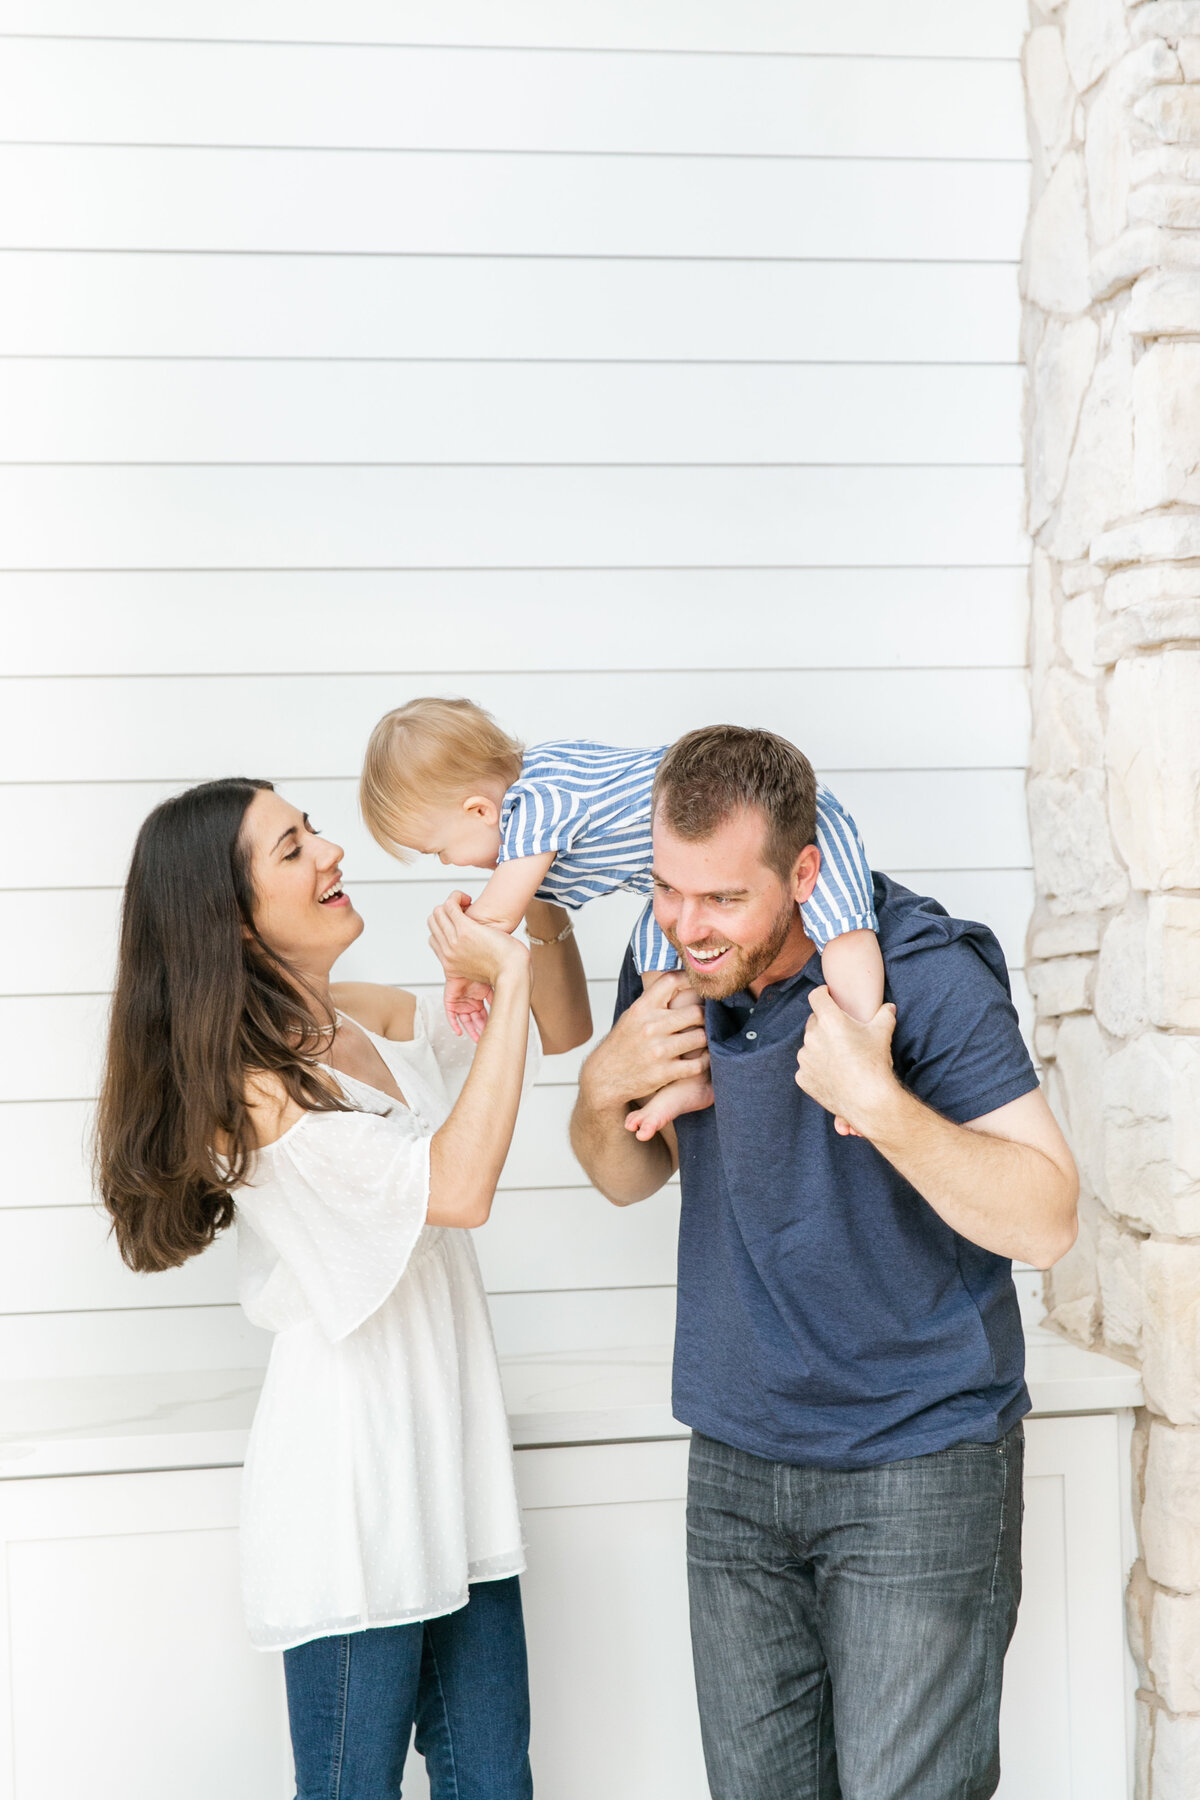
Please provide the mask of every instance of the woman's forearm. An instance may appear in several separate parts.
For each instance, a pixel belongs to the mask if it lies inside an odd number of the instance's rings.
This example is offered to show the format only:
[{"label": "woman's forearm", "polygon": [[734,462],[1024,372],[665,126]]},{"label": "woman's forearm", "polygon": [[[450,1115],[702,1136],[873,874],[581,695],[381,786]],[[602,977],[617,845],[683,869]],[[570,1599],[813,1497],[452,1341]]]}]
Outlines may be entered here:
[{"label": "woman's forearm", "polygon": [[472,1067],[451,1115],[432,1138],[428,1223],[471,1229],[486,1222],[511,1141],[523,1086],[529,1023],[531,980],[527,957],[511,971],[505,970],[495,984],[487,1026],[476,1050]]},{"label": "woman's forearm", "polygon": [[585,973],[573,930],[565,938],[559,935],[570,926],[570,916],[563,907],[533,899],[526,910],[525,922],[530,935],[543,941],[531,947],[533,978],[532,1006],[545,1054],[558,1055],[586,1043],[592,1034],[593,1027]]}]

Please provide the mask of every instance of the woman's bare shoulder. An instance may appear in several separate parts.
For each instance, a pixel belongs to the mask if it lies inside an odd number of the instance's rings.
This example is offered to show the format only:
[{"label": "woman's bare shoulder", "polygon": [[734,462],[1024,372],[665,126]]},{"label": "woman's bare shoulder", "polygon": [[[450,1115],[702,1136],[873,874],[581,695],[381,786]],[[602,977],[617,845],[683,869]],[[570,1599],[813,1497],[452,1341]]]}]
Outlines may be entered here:
[{"label": "woman's bare shoulder", "polygon": [[377,1035],[397,1041],[410,1041],[414,1034],[414,1023],[417,1003],[416,996],[406,991],[380,984],[358,983],[333,984],[331,992],[334,1005],[357,1023]]},{"label": "woman's bare shoulder", "polygon": [[[244,1091],[245,1103],[250,1117],[257,1149],[265,1148],[282,1136],[303,1115],[303,1110],[289,1094],[285,1083],[277,1073],[257,1069],[247,1074]],[[223,1156],[230,1154],[230,1143],[220,1133],[216,1145],[217,1153]]]}]

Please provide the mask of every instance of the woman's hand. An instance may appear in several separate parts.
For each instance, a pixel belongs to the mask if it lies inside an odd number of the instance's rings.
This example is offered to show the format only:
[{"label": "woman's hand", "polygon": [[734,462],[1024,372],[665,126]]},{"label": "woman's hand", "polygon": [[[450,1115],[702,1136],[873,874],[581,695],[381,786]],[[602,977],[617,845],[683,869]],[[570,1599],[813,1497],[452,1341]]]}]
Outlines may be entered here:
[{"label": "woman's hand", "polygon": [[468,917],[465,910],[472,904],[471,895],[456,890],[428,916],[429,941],[448,978],[494,986],[500,979],[523,973],[528,981],[530,964],[528,948],[507,932]]}]

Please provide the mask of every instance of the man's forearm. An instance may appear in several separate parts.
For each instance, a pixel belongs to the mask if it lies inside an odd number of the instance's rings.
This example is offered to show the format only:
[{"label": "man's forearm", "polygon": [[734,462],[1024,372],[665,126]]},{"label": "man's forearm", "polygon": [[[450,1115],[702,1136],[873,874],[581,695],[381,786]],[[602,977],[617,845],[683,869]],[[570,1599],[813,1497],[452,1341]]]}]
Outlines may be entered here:
[{"label": "man's forearm", "polygon": [[955,1232],[992,1253],[1048,1268],[1074,1241],[1077,1184],[1052,1156],[1034,1146],[971,1126],[957,1125],[928,1108],[898,1082],[893,1082],[864,1117],[854,1120],[861,1131]]},{"label": "man's forearm", "polygon": [[642,1143],[624,1126],[629,1103],[589,1091],[586,1064],[571,1122],[571,1141],[576,1157],[595,1186],[614,1204],[625,1205],[646,1199],[661,1188],[674,1172],[674,1156],[661,1134]]}]

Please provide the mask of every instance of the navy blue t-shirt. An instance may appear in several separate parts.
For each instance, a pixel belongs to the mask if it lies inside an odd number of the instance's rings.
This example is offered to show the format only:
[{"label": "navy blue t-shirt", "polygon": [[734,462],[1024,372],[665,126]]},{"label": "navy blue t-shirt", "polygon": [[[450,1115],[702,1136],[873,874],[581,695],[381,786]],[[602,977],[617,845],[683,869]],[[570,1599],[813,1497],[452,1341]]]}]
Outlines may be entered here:
[{"label": "navy blue t-shirt", "polygon": [[[705,1005],[715,1105],[677,1120],[682,1196],[673,1399],[674,1416],[701,1433],[769,1460],[844,1469],[867,1467],[937,1450],[959,1441],[994,1443],[1028,1410],[1023,1337],[1010,1263],[957,1235],[868,1141],[838,1136],[832,1116],[795,1085],[796,1058],[810,1013],[809,994],[823,979],[816,953],[801,972],[764,990],[757,1003],[749,992]],[[973,1120],[1038,1087],[1019,1029],[1000,945],[987,927],[950,918],[939,904],[876,874],[875,891],[888,997],[898,1007],[893,1053],[897,1075],[921,1100],[958,1124]],[[637,997],[641,982],[627,956],[617,1002],[618,1015]]]}]

